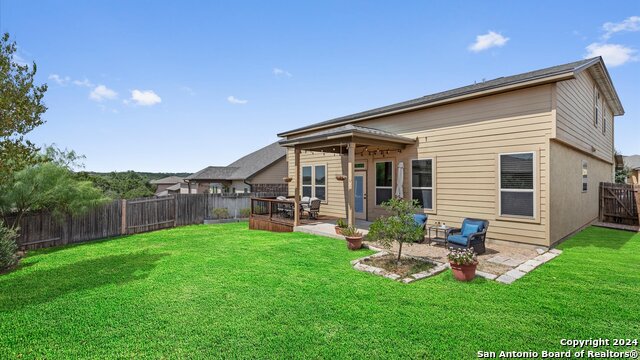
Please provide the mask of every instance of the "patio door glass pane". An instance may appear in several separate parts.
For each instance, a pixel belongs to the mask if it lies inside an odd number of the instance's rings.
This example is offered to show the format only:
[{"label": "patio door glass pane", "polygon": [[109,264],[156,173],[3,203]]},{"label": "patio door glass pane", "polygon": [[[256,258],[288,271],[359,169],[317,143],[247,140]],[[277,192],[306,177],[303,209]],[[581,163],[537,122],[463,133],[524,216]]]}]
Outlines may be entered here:
[{"label": "patio door glass pane", "polygon": [[354,205],[356,214],[357,213],[363,213],[364,209],[364,188],[363,184],[364,180],[363,176],[359,175],[361,176],[355,176],[354,181],[355,199],[355,203]]}]

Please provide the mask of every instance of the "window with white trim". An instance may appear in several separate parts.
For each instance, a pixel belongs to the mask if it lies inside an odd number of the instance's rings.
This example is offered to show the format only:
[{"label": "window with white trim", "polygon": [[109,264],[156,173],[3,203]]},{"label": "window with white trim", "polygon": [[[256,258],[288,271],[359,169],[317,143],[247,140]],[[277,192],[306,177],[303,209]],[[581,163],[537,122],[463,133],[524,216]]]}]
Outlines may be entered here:
[{"label": "window with white trim", "polygon": [[311,197],[313,188],[312,182],[313,178],[312,177],[313,167],[311,166],[303,166],[302,169],[302,197]]},{"label": "window with white trim", "polygon": [[376,177],[375,186],[375,204],[380,205],[384,202],[390,200],[393,196],[393,161],[382,161],[380,162],[376,162],[375,167],[375,173]]},{"label": "window with white trim", "polygon": [[594,87],[594,100],[595,104],[594,111],[594,126],[597,128],[599,124],[599,121],[602,116],[601,100],[600,95],[598,89]]},{"label": "window with white trim", "polygon": [[313,166],[302,166],[302,197],[316,197],[322,200],[326,200],[326,165],[317,165]]},{"label": "window with white trim", "polygon": [[316,165],[314,169],[315,169],[314,174],[314,196],[322,200],[326,200],[326,165]]},{"label": "window with white trim", "polygon": [[411,195],[413,200],[417,200],[420,206],[424,209],[433,209],[433,159],[420,159],[411,161]]},{"label": "window with white trim", "polygon": [[587,192],[588,190],[588,163],[586,160],[582,160],[582,192]]},{"label": "window with white trim", "polygon": [[603,134],[606,134],[607,120],[608,113],[606,107],[605,108],[603,111],[602,131]]},{"label": "window with white trim", "polygon": [[499,180],[500,216],[534,217],[535,199],[535,183],[534,178],[535,168],[534,164],[535,156],[534,152],[524,152],[520,153],[507,153],[499,155],[499,162],[500,176]]}]

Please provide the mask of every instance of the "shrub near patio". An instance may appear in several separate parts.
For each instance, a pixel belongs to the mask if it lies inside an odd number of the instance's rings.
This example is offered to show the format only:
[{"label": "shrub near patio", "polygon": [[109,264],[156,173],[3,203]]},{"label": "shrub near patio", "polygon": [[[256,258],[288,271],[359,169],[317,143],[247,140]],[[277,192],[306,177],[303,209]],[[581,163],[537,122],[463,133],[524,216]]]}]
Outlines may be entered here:
[{"label": "shrub near patio", "polygon": [[[349,251],[343,241],[300,233],[273,233],[247,230],[246,222],[220,225],[196,225],[71,246],[29,252],[17,270],[0,276],[0,358],[291,358],[402,358],[461,359],[475,358],[478,351],[539,350],[564,351],[569,349],[559,344],[562,338],[631,338],[640,334],[640,234],[590,227],[559,246],[564,254],[509,286],[478,278],[469,283],[456,282],[449,271],[408,285],[352,269],[350,261],[373,253],[367,250]],[[606,346],[597,350],[614,349]]]}]

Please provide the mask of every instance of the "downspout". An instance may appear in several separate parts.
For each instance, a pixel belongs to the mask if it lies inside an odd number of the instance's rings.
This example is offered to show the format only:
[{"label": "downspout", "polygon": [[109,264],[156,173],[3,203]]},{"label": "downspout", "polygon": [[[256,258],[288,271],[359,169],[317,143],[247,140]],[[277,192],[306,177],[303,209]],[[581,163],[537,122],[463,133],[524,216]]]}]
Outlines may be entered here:
[{"label": "downspout", "polygon": [[243,182],[244,184],[249,185],[250,193],[253,193],[253,185],[250,183],[245,180],[247,179],[244,179]]}]

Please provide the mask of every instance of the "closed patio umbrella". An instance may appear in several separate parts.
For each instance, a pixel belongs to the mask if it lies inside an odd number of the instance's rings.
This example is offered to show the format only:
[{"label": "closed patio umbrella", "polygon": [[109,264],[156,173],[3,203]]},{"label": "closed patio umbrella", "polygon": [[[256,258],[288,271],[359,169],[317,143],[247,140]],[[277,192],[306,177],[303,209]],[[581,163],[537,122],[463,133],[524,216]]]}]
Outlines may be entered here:
[{"label": "closed patio umbrella", "polygon": [[404,171],[404,166],[403,162],[399,162],[398,167],[395,196],[398,198],[403,198],[404,196],[403,191]]}]

